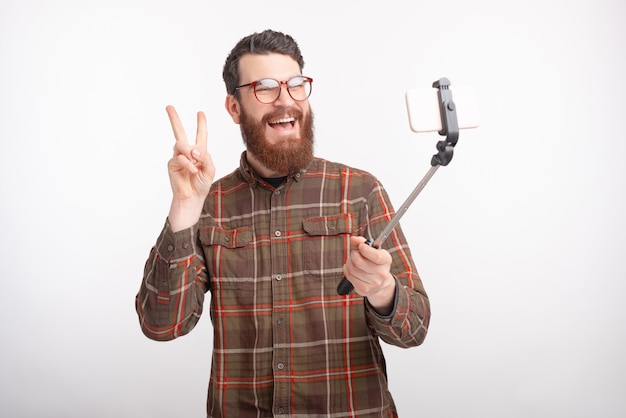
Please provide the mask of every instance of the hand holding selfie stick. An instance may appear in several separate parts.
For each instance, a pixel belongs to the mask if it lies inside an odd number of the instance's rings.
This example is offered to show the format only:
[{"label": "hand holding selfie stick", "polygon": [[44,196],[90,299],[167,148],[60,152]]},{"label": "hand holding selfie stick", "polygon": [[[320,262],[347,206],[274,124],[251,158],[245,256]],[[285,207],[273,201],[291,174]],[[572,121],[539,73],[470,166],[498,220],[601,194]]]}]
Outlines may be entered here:
[{"label": "hand holding selfie stick", "polygon": [[[449,88],[451,82],[446,78],[441,78],[433,83],[433,87],[438,89],[439,106],[442,128],[439,132],[440,135],[445,135],[446,139],[438,142],[436,146],[438,153],[434,155],[431,160],[431,167],[410,195],[398,210],[390,222],[375,240],[369,239],[365,242],[371,246],[378,249],[397,225],[410,206],[426,185],[440,166],[447,166],[453,157],[453,151],[459,136],[459,129],[455,103],[452,98],[452,94]],[[344,277],[338,285],[337,292],[340,295],[348,295],[353,289],[353,284]]]}]

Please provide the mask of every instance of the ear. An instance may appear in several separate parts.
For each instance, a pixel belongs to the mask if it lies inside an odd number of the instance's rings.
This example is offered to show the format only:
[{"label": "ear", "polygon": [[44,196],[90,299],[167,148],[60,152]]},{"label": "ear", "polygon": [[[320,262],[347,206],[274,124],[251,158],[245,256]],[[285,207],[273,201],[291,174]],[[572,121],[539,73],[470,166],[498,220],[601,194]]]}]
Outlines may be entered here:
[{"label": "ear", "polygon": [[239,102],[234,95],[226,95],[225,106],[227,111],[230,115],[234,123],[239,124],[240,122],[241,107]]}]

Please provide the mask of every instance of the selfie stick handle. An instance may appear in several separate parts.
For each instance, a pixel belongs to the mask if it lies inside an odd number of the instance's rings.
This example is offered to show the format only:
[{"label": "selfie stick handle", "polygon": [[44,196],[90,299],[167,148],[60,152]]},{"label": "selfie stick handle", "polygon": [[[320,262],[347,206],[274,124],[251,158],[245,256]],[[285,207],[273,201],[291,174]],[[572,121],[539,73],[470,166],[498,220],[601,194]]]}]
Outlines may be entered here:
[{"label": "selfie stick handle", "polygon": [[[406,200],[398,210],[390,222],[375,240],[369,239],[365,242],[371,246],[378,249],[397,225],[410,206],[432,177],[440,166],[447,166],[452,159],[454,147],[458,140],[459,134],[458,121],[456,111],[456,107],[452,99],[452,92],[449,90],[450,82],[447,78],[443,78],[433,83],[433,87],[438,89],[438,93],[440,112],[442,123],[442,130],[438,132],[441,136],[445,135],[446,139],[438,142],[436,147],[439,152],[431,158],[431,167]],[[337,289],[338,295],[348,295],[354,288],[351,282],[344,277],[340,282]]]}]

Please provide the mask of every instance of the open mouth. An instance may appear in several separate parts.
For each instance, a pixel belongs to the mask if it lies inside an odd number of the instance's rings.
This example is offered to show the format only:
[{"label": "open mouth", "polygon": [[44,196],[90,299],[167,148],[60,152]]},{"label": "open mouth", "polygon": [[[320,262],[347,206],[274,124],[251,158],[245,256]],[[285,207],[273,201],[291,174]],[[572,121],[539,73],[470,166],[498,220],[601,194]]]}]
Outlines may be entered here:
[{"label": "open mouth", "polygon": [[269,126],[275,129],[290,129],[294,127],[296,119],[293,117],[283,117],[283,118],[271,120],[268,122]]}]

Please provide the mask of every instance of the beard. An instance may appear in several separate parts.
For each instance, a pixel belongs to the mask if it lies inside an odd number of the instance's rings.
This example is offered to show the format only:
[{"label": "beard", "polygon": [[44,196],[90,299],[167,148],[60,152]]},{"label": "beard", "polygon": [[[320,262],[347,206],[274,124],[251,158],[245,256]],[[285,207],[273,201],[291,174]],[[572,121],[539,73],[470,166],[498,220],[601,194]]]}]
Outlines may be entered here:
[{"label": "beard", "polygon": [[[260,121],[255,121],[242,107],[240,118],[240,126],[242,137],[248,151],[266,168],[279,173],[294,174],[307,167],[313,159],[314,138],[313,129],[313,113],[310,109],[307,116],[296,108],[290,109],[280,108],[268,114],[264,115]],[[265,133],[269,121],[283,116],[288,113],[298,121],[300,128],[299,133],[290,138],[283,140],[276,144],[269,144],[265,137]]]}]

